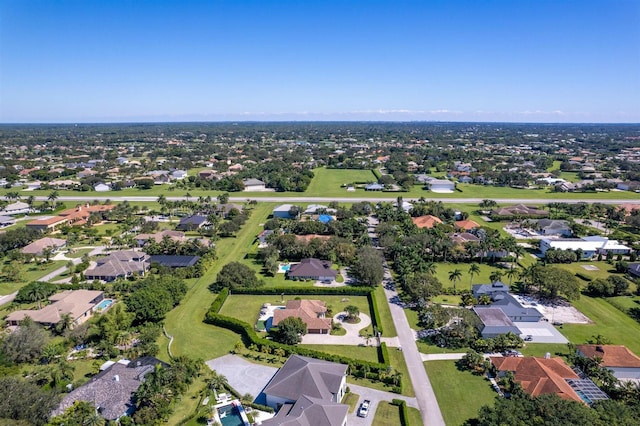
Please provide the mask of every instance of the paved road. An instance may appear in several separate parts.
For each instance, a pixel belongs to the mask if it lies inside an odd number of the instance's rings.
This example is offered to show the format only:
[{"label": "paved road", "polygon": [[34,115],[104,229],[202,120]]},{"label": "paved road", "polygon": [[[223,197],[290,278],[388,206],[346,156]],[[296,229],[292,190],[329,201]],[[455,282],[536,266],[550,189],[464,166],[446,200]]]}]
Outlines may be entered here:
[{"label": "paved road", "polygon": [[[242,196],[230,196],[229,202],[242,202],[249,199],[253,199],[264,202],[303,203],[328,203],[332,201],[341,202],[361,202],[368,201],[372,202],[393,201],[395,197],[343,197],[337,198],[327,197],[273,196],[264,197],[249,193]],[[562,199],[560,194],[557,198],[490,198],[498,203],[544,204],[556,201],[560,201],[573,204],[583,202],[597,202],[605,204],[620,204],[632,202],[635,199],[599,199],[586,197],[578,199]],[[75,196],[59,196],[58,201],[89,201],[96,200],[101,201],[110,200],[116,202],[128,201],[133,202],[152,202],[157,201],[158,196],[117,196],[115,192],[109,196],[99,195]],[[446,203],[480,203],[482,200],[491,197],[477,198],[459,198],[425,197],[430,200]],[[176,196],[169,196],[165,198],[171,201],[186,200],[186,197]],[[46,201],[48,196],[36,196],[36,201]],[[407,198],[403,197],[405,201],[411,202],[417,200],[417,198]],[[398,193],[397,196],[403,196],[403,193]],[[189,197],[193,200],[196,197]]]},{"label": "paved road", "polygon": [[[415,333],[410,327],[403,307],[393,301],[398,300],[398,294],[393,283],[393,278],[386,262],[384,262],[384,271],[385,293],[402,350],[421,414],[423,424],[429,426],[446,426],[434,392],[423,364],[422,356],[419,352],[415,340]],[[369,232],[372,233],[378,222],[376,218],[368,217]]]},{"label": "paved road", "polygon": [[16,292],[7,295],[1,296],[0,297],[0,306],[12,302],[15,298],[17,294],[17,290]]},{"label": "paved road", "polygon": [[[390,402],[394,399],[404,399],[409,407],[419,408],[417,402],[416,398],[412,398],[400,395],[394,393],[377,390],[370,388],[348,383],[347,385],[353,393],[359,395],[359,399],[354,412],[348,415],[347,422],[350,426],[367,426],[371,425],[374,419],[376,410],[380,401],[385,401]],[[365,418],[358,417],[357,412],[360,405],[367,398],[370,402],[369,415]]]}]

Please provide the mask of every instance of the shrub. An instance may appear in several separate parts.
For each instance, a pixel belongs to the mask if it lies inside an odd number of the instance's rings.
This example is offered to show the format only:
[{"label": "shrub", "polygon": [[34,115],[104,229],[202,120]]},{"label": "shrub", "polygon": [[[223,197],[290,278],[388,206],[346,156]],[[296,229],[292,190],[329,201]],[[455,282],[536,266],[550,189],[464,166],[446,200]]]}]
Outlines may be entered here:
[{"label": "shrub", "polygon": [[377,303],[377,299],[374,291],[370,291],[367,296],[371,307],[372,315],[372,322],[373,326],[377,328],[378,332],[381,334],[383,333],[383,329],[381,325],[381,321]]},{"label": "shrub", "polygon": [[592,280],[592,278],[591,277],[580,272],[576,272],[578,273],[575,273],[575,276],[587,282],[591,282]]},{"label": "shrub", "polygon": [[390,360],[387,346],[385,342],[382,342],[380,346],[380,352],[381,360],[383,364],[390,365]]}]

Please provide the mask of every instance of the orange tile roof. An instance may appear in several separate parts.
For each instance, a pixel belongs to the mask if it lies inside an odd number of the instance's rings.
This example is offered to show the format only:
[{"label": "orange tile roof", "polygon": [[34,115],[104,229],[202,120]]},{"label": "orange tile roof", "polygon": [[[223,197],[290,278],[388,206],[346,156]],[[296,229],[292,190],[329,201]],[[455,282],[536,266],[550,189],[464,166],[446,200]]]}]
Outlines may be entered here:
[{"label": "orange tile roof", "polygon": [[308,329],[331,330],[331,319],[329,318],[319,317],[320,314],[324,314],[327,310],[324,302],[317,300],[289,300],[286,305],[286,309],[281,309],[275,310],[272,324],[275,326],[281,321],[289,317],[296,317],[301,319],[306,324]]},{"label": "orange tile roof", "polygon": [[640,368],[640,358],[632,352],[625,346],[621,345],[591,345],[585,344],[583,345],[576,345],[576,349],[585,356],[591,358],[597,357],[602,359],[601,365],[605,367]]},{"label": "orange tile roof", "polygon": [[423,216],[412,218],[413,223],[420,228],[433,228],[437,224],[443,224],[442,220],[435,216],[430,215]]},{"label": "orange tile roof", "polygon": [[481,225],[472,220],[462,220],[460,221],[456,221],[455,224],[456,228],[467,230],[469,230],[477,228]]},{"label": "orange tile roof", "polygon": [[332,237],[328,235],[311,234],[307,234],[309,235],[297,235],[295,236],[296,240],[300,241],[309,242],[313,239],[328,240]]},{"label": "orange tile roof", "polygon": [[580,402],[584,402],[568,383],[565,379],[579,379],[579,376],[559,357],[552,358],[548,359],[535,357],[489,357],[495,368],[500,371],[513,371],[515,380],[522,386],[523,390],[533,396],[538,396],[544,394],[555,394],[564,399]]},{"label": "orange tile roof", "polygon": [[31,221],[27,223],[27,226],[40,225],[51,225],[59,223],[63,223],[68,221],[68,218],[64,217],[56,216],[52,217],[43,219],[38,219]]}]

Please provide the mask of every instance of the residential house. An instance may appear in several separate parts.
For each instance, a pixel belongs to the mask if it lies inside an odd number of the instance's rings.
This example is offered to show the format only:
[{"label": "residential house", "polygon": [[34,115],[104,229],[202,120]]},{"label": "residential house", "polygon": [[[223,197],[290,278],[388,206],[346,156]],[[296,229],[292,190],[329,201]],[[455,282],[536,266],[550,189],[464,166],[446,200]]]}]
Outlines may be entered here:
[{"label": "residential house", "polygon": [[176,170],[172,172],[171,173],[171,178],[177,180],[182,180],[187,177],[187,171],[183,170]]},{"label": "residential house", "polygon": [[498,377],[502,377],[508,372],[513,373],[516,382],[520,384],[525,392],[534,397],[546,394],[554,394],[565,400],[571,400],[587,404],[600,400],[608,399],[607,395],[603,392],[589,379],[585,376],[580,376],[559,357],[551,358],[527,357],[490,357],[491,364]]},{"label": "residential house", "polygon": [[111,191],[111,186],[108,184],[103,183],[99,183],[94,186],[94,190],[97,192],[106,192]]},{"label": "residential house", "polygon": [[518,335],[522,334],[520,330],[502,310],[503,309],[477,305],[473,309],[481,322],[478,328],[483,338],[494,338],[501,334],[505,334],[510,332]]},{"label": "residential house", "polygon": [[284,204],[274,208],[272,213],[274,218],[294,219],[296,217],[292,215],[291,216],[291,211],[294,206],[295,205],[289,204]]},{"label": "residential house", "polygon": [[14,225],[16,223],[16,219],[10,216],[0,216],[0,228],[3,228]]},{"label": "residential house", "polygon": [[568,237],[572,235],[572,231],[568,221],[564,220],[538,219],[535,224],[535,226],[541,234],[550,236],[555,235],[557,236]]},{"label": "residential house", "polygon": [[505,218],[511,218],[515,217],[526,218],[536,218],[545,217],[549,216],[549,212],[535,207],[529,206],[523,204],[519,204],[513,206],[501,207],[491,211],[491,216],[497,216]]},{"label": "residential house", "polygon": [[185,231],[193,231],[206,226],[208,224],[208,220],[206,216],[198,215],[192,215],[192,216],[181,218],[179,223],[176,227],[176,230]]},{"label": "residential house", "polygon": [[277,410],[275,417],[262,421],[262,426],[289,425],[340,426],[346,426],[349,405],[340,404],[346,392],[346,365],[334,363],[296,355],[292,355],[271,379],[263,391],[266,397],[266,404]]},{"label": "residential house", "polygon": [[625,182],[620,183],[617,185],[617,189],[625,191],[639,191],[640,189],[640,182],[634,181],[627,181]]},{"label": "residential house", "polygon": [[97,174],[97,172],[88,168],[83,170],[78,173],[78,178],[80,178],[80,179],[93,176]]},{"label": "residential house", "polygon": [[104,292],[100,291],[86,290],[66,290],[49,297],[50,304],[43,307],[37,310],[19,310],[11,312],[6,319],[8,326],[18,326],[23,319],[30,317],[35,322],[47,327],[55,325],[61,320],[64,315],[69,315],[72,321],[72,326],[78,325],[86,321],[92,316],[94,309],[104,298]]},{"label": "residential house", "polygon": [[38,256],[42,255],[45,249],[50,248],[54,252],[66,246],[66,240],[62,239],[46,237],[35,241],[22,248],[21,251],[24,254],[29,254]]},{"label": "residential house", "polygon": [[432,192],[439,193],[450,193],[455,191],[455,183],[446,179],[430,179],[426,185],[428,189]]},{"label": "residential house", "polygon": [[143,252],[135,251],[116,251],[103,258],[97,260],[97,265],[93,268],[86,270],[84,275],[87,280],[99,280],[109,282],[116,280],[118,278],[126,278],[137,275],[144,275],[150,268],[150,257]]},{"label": "residential house", "polygon": [[206,179],[212,180],[210,179],[218,178],[219,175],[218,175],[217,171],[213,170],[203,170],[198,173],[199,178]]},{"label": "residential house", "polygon": [[461,233],[454,233],[449,235],[449,236],[452,241],[453,242],[458,245],[463,245],[463,246],[469,243],[476,242],[480,242],[480,238],[473,234],[467,232],[463,232]]},{"label": "residential house", "polygon": [[600,366],[604,367],[612,371],[614,376],[621,380],[631,380],[640,381],[640,358],[632,352],[625,346],[621,345],[596,345],[585,344],[581,345],[576,345],[577,355],[590,358],[596,358],[600,360]]},{"label": "residential house", "polygon": [[276,327],[283,320],[290,317],[300,318],[306,324],[308,333],[313,334],[329,334],[331,330],[332,322],[331,318],[324,317],[327,311],[325,303],[319,300],[289,300],[286,305],[286,309],[276,309],[270,326]]},{"label": "residential house", "polygon": [[443,223],[441,219],[435,216],[431,215],[423,215],[425,216],[416,217],[412,218],[412,222],[419,228],[432,228],[439,224]]},{"label": "residential house", "polygon": [[384,185],[377,183],[366,184],[365,189],[367,191],[380,191],[384,190]]},{"label": "residential house", "polygon": [[335,280],[337,274],[336,270],[332,269],[332,265],[330,261],[323,260],[312,258],[305,259],[302,259],[299,264],[292,265],[287,273],[287,277],[290,279],[301,280],[310,280],[331,281]]},{"label": "residential house", "polygon": [[263,231],[259,233],[257,237],[258,243],[258,248],[263,248],[268,246],[269,245],[267,241],[268,236],[272,234],[273,234],[274,230],[263,230]]},{"label": "residential house", "polygon": [[57,229],[60,225],[80,226],[86,224],[90,216],[95,213],[101,213],[112,210],[116,205],[92,205],[86,204],[75,207],[77,208],[68,209],[58,214],[58,216],[35,220],[26,224],[26,228],[37,229],[43,231],[48,231]]},{"label": "residential house", "polygon": [[466,219],[467,220],[462,220],[456,221],[454,225],[455,225],[456,229],[466,231],[472,230],[480,227],[480,225],[476,222],[472,220]]},{"label": "residential house", "polygon": [[93,404],[100,416],[109,421],[115,421],[121,417],[133,415],[136,407],[134,394],[145,380],[145,376],[156,369],[158,365],[167,368],[167,364],[153,357],[143,357],[130,361],[125,359],[111,363],[108,367],[93,377],[89,381],[65,395],[57,409],[53,411],[52,416],[60,415],[77,401],[86,401]]},{"label": "residential house", "polygon": [[18,201],[8,205],[1,211],[0,210],[0,215],[17,215],[26,214],[30,213],[32,209],[29,204],[22,202]]},{"label": "residential house", "polygon": [[256,192],[263,191],[267,190],[265,182],[262,181],[258,179],[252,178],[247,179],[243,180],[244,190],[246,192]]},{"label": "residential house", "polygon": [[630,263],[629,266],[628,273],[633,277],[640,277],[640,263]]},{"label": "residential house", "polygon": [[164,230],[153,234],[139,234],[135,236],[138,246],[144,246],[148,242],[152,240],[158,243],[162,242],[165,237],[169,238],[173,241],[180,243],[186,241],[185,233],[180,231],[174,230]]},{"label": "residential house", "polygon": [[596,236],[589,236],[580,238],[560,238],[556,239],[546,238],[540,240],[540,253],[544,256],[547,250],[551,249],[562,250],[582,250],[582,259],[589,259],[597,254],[601,254],[605,255],[609,252],[613,254],[629,254],[632,249],[614,240],[610,240],[606,237]]}]

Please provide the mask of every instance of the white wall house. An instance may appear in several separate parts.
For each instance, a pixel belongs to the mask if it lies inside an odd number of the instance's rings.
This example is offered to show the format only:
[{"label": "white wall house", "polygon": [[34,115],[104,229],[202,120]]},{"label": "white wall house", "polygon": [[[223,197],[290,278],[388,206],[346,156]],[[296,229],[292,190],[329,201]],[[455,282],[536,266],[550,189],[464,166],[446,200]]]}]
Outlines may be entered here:
[{"label": "white wall house", "polygon": [[610,252],[613,254],[629,254],[631,249],[615,240],[610,240],[606,237],[594,236],[590,236],[582,238],[564,238],[554,239],[546,238],[540,240],[540,250],[543,256],[550,249],[563,250],[576,250],[581,249],[583,252],[583,258],[587,259],[599,254],[605,255]]}]

